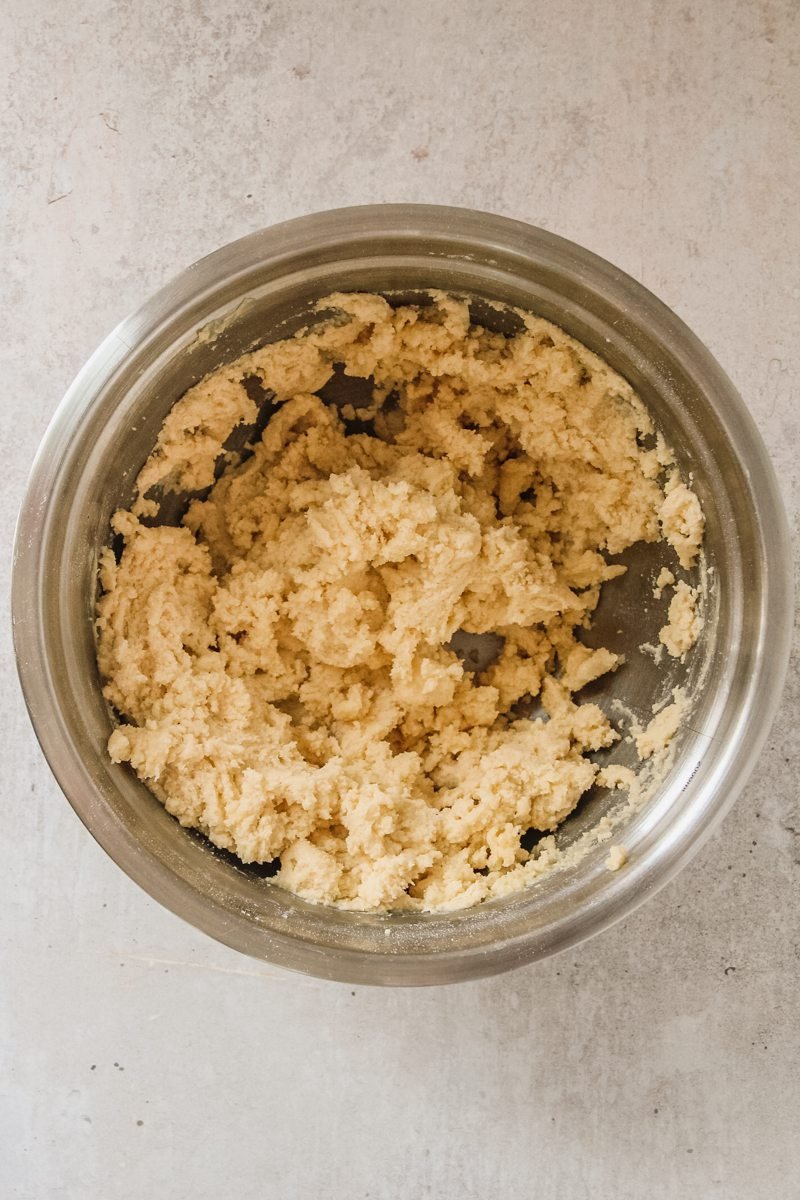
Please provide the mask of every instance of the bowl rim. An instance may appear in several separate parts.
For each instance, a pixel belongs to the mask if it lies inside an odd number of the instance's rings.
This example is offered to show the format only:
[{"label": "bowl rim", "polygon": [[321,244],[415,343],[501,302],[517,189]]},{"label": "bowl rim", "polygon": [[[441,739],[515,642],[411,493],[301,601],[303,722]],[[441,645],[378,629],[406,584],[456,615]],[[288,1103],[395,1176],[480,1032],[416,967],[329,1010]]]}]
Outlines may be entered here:
[{"label": "bowl rim", "polygon": [[[247,234],[195,262],[167,283],[111,331],[85,363],[61,400],[44,434],[31,469],[15,532],[12,574],[12,626],[18,673],[28,711],[45,758],[75,812],[112,859],[147,893],[188,922],[235,949],[323,978],[399,985],[438,983],[492,974],[563,950],[624,918],[669,881],[687,863],[733,805],[760,753],[778,705],[790,653],[793,606],[790,529],[773,468],[752,416],[720,365],[681,319],[639,282],[589,250],[544,229],[490,213],[438,205],[383,204],[345,207],[302,216]],[[61,448],[78,429],[84,416],[135,344],[153,334],[179,302],[188,303],[252,266],[253,260],[281,263],[322,232],[348,234],[350,241],[389,234],[407,239],[438,234],[526,255],[534,251],[589,275],[614,302],[642,313],[663,339],[670,338],[724,409],[726,429],[750,479],[757,478],[765,591],[759,640],[770,637],[770,656],[757,655],[740,719],[748,723],[748,737],[731,746],[717,772],[713,805],[688,804],[669,841],[656,844],[617,875],[589,910],[560,917],[547,928],[482,947],[397,953],[390,944],[384,952],[328,949],[290,935],[269,934],[255,950],[225,910],[206,900],[178,875],[168,876],[119,823],[98,811],[52,695],[44,633],[37,611],[41,566],[36,544]]]}]

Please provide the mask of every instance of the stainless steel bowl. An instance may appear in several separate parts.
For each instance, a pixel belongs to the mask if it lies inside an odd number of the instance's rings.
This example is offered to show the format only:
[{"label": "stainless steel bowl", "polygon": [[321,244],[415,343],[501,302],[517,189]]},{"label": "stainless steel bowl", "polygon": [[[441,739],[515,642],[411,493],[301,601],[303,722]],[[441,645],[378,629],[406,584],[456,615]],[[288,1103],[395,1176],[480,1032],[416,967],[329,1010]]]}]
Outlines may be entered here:
[{"label": "stainless steel bowl", "polygon": [[[87,362],[58,408],[36,457],[17,532],[13,581],[14,633],[20,676],[34,726],[54,774],[82,821],[115,861],[151,895],[195,926],[238,950],[300,971],[352,982],[403,985],[434,984],[483,976],[546,956],[597,932],[628,913],[677,873],[733,802],[761,748],[779,697],[788,655],[792,608],[788,529],[770,463],[747,410],[717,363],[678,318],[640,285],[588,251],[541,230],[490,215],[434,206],[389,205],[338,210],[292,221],[236,241],[189,268],[113,332]],[[304,903],[180,827],[127,768],[112,764],[105,751],[112,720],[100,691],[93,628],[98,550],[108,541],[110,513],[131,499],[133,482],[174,399],[203,375],[257,343],[283,336],[307,320],[310,303],[334,289],[410,293],[433,286],[471,296],[484,320],[496,301],[534,311],[561,326],[613,364],[643,396],[700,495],[707,519],[706,560],[710,582],[705,635],[687,670],[693,716],[679,736],[674,766],[649,802],[625,821],[621,833],[630,863],[616,874],[604,868],[605,848],[597,847],[570,868],[551,873],[516,895],[456,914],[363,915]],[[615,694],[643,715],[664,686],[637,647],[657,630],[661,614],[641,599],[652,586],[649,561],[634,558],[625,585],[605,598],[598,618],[606,644],[629,651],[629,662],[601,692],[605,703]],[[584,803],[560,836],[573,840],[619,800],[607,795]]]}]

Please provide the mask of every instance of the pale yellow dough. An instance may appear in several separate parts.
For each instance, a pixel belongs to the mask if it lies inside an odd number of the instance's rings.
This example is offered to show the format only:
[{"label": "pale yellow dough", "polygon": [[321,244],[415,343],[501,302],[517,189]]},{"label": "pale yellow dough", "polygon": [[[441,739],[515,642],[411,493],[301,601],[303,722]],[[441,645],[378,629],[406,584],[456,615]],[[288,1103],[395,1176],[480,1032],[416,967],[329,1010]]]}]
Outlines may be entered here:
[{"label": "pale yellow dough", "polygon": [[614,872],[620,870],[628,861],[628,854],[623,846],[616,845],[611,847],[608,855],[605,861],[606,868],[610,871]]},{"label": "pale yellow dough", "polygon": [[689,649],[695,644],[703,626],[703,618],[697,607],[699,595],[698,589],[691,587],[682,580],[677,583],[668,611],[668,623],[660,630],[659,639],[673,657],[684,658]]},{"label": "pale yellow dough", "polygon": [[650,722],[643,728],[637,723],[632,724],[632,730],[638,755],[643,761],[664,750],[673,739],[688,709],[688,699],[683,689],[677,688],[673,690],[673,699],[671,703],[658,709]]},{"label": "pale yellow dough", "polygon": [[[573,701],[573,693],[619,664],[615,653],[581,644],[604,582],[624,570],[606,559],[638,541],[669,540],[683,568],[692,566],[703,538],[701,508],[674,468],[663,485],[667,448],[644,449],[638,436],[654,433],[650,417],[629,386],[603,362],[552,325],[528,315],[519,334],[506,338],[471,324],[467,304],[435,292],[431,306],[392,307],[377,295],[334,295],[320,304],[338,315],[296,337],[259,349],[203,380],[173,407],[140,477],[134,509],[114,515],[113,528],[125,540],[120,562],[109,549],[102,555],[97,625],[105,695],[123,719],[108,743],[113,760],[129,763],[178,819],[247,862],[281,861],[277,882],[307,898],[358,909],[461,908],[523,886],[558,858],[551,837],[528,853],[519,840],[527,830],[554,831],[596,779],[598,767],[585,756],[619,737],[597,705]],[[335,366],[374,382],[373,404],[358,417],[374,418],[374,432],[347,432],[340,413],[315,395],[331,377]],[[252,457],[215,478],[215,467],[233,427],[256,420],[253,378],[274,396],[274,412]],[[478,677],[465,670],[448,643],[457,631],[498,633],[505,640],[498,660]],[[193,501],[180,527],[148,525],[156,510],[151,489],[202,489],[214,484],[206,499]],[[685,653],[698,627],[683,617],[671,653]],[[548,718],[522,719],[513,706],[536,697]]]}]

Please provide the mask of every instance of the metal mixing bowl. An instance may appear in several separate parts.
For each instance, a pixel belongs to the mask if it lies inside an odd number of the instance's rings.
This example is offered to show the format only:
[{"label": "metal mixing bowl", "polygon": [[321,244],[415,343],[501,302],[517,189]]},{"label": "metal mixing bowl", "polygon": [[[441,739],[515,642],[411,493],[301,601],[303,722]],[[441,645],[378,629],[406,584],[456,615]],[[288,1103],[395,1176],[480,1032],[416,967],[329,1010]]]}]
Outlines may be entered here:
[{"label": "metal mixing bowl", "polygon": [[[302,218],[241,239],[191,267],[116,329],[87,362],[56,412],[37,455],[18,527],[13,580],[14,631],[20,676],[34,726],[52,770],[80,818],[113,859],[152,896],[200,929],[244,953],[324,977],[363,983],[432,984],[483,976],[543,957],[591,935],[627,914],[676,873],[728,809],[757,758],[777,703],[787,660],[792,609],[788,528],[767,454],[745,407],[719,366],[679,319],[641,286],[595,255],[541,230],[490,215],[433,206],[394,205],[346,209]],[[484,301],[515,305],[549,318],[602,356],[639,390],[700,496],[707,520],[705,551],[708,587],[705,633],[683,674],[694,700],[691,717],[678,734],[674,766],[646,805],[626,819],[618,836],[629,852],[629,865],[614,874],[603,866],[608,847],[597,847],[569,868],[551,873],[516,895],[455,914],[362,915],[303,902],[179,826],[128,768],[111,763],[105,748],[113,720],[100,692],[93,627],[98,549],[108,542],[110,514],[131,501],[133,482],[173,401],[204,374],[256,344],[283,336],[307,321],[310,302],[334,290],[365,290],[408,295],[433,286],[472,297],[477,317],[501,327],[510,319]],[[664,617],[652,598],[653,549],[638,548],[622,581],[607,585],[598,615],[598,641],[627,653],[628,663],[595,691],[604,705],[617,696],[642,717],[682,674],[660,677],[638,644],[653,639]],[[590,795],[558,836],[567,844],[622,801],[616,792]],[[613,753],[620,762],[633,751],[624,741]]]}]

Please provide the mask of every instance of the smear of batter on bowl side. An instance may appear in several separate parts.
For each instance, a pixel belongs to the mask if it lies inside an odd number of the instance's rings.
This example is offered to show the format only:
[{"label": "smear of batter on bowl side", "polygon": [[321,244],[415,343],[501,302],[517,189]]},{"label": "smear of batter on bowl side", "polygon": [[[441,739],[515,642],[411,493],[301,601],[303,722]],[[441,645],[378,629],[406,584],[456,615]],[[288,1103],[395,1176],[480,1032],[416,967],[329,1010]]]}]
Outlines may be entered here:
[{"label": "smear of batter on bowl side", "polygon": [[[524,849],[526,831],[554,832],[599,776],[587,753],[612,744],[619,736],[599,707],[572,698],[581,688],[620,665],[616,653],[582,644],[604,582],[625,571],[607,560],[638,541],[668,540],[685,570],[695,561],[704,533],[701,509],[660,436],[647,450],[642,437],[655,432],[647,411],[627,383],[594,354],[546,321],[524,314],[520,332],[507,337],[471,323],[467,302],[434,292],[431,304],[394,307],[375,294],[336,294],[318,304],[332,319],[227,364],[192,388],[172,409],[138,481],[135,505],[112,518],[125,546],[118,563],[110,549],[102,554],[97,618],[99,663],[107,699],[124,719],[108,740],[112,759],[130,764],[174,816],[247,862],[280,861],[277,883],[309,899],[365,910],[459,908],[520,888],[559,859],[552,837]],[[215,478],[215,466],[233,428],[256,422],[258,386],[272,397],[273,413],[251,457]],[[678,592],[664,641],[671,654],[685,654],[700,630],[693,598]],[[457,632],[499,635],[497,660],[480,673],[468,671],[450,644]],[[149,524],[157,509],[152,490],[209,489],[207,498],[192,502],[179,527]],[[318,394],[340,372],[368,381],[365,408],[336,407]],[[536,698],[543,715],[527,720],[517,706]],[[624,775],[607,768],[599,782],[621,787]]]}]

